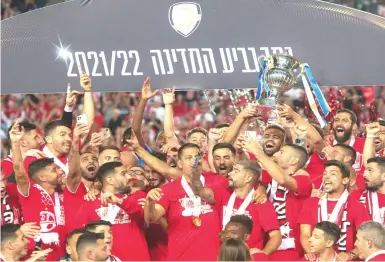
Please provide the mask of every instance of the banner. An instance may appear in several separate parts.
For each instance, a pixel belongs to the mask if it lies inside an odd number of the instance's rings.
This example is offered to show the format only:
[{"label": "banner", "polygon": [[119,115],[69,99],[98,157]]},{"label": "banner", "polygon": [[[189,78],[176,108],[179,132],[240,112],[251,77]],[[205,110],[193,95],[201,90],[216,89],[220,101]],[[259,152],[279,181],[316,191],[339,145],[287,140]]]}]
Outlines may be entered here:
[{"label": "banner", "polygon": [[385,83],[385,18],[345,7],[321,1],[307,0],[199,0],[192,2],[185,2],[169,0],[73,0],[26,13],[1,21],[1,93],[38,93],[65,92],[68,81],[75,88],[79,86],[79,75],[82,70],[92,77],[94,91],[139,91],[146,76],[151,76],[155,89],[175,86],[179,89],[211,89],[256,88],[259,69],[258,56],[279,53],[293,54],[299,61],[308,63],[312,69],[316,81],[322,86],[365,85],[381,85]]}]

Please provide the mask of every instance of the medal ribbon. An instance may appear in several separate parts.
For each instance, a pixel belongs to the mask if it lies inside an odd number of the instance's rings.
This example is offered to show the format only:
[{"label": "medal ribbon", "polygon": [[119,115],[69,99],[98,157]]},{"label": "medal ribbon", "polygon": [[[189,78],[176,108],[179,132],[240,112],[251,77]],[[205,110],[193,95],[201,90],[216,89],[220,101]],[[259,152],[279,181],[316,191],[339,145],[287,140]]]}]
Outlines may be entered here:
[{"label": "medal ribbon", "polygon": [[326,194],[320,199],[319,204],[320,208],[319,211],[321,214],[319,215],[318,222],[324,221],[328,221],[337,224],[339,224],[341,215],[342,213],[340,212],[342,208],[343,205],[347,203],[347,199],[349,195],[349,193],[346,189],[343,194],[342,194],[332,212],[332,213],[328,219],[327,204],[327,194]]},{"label": "medal ribbon", "polygon": [[66,176],[68,175],[69,171],[68,166],[68,162],[64,165],[48,148],[46,145],[43,149],[43,151],[48,158],[52,158],[53,159],[55,164],[61,168],[59,169],[61,169],[65,172]]},{"label": "medal ribbon", "polygon": [[[181,183],[184,190],[190,199],[193,200],[194,205],[194,209],[193,214],[194,216],[199,217],[199,216],[201,212],[201,198],[195,195],[192,190],[184,176],[182,176],[182,178]],[[205,179],[201,174],[200,179],[203,186],[204,186],[205,182]]]},{"label": "medal ribbon", "polygon": [[368,200],[371,200],[371,205],[368,203],[369,204],[370,212],[372,216],[373,221],[377,222],[383,225],[384,225],[384,221],[382,220],[380,211],[377,192],[369,192],[368,190]]},{"label": "medal ribbon", "polygon": [[[228,222],[229,222],[232,215],[236,197],[236,193],[234,192],[233,192],[229,200],[227,205],[224,210],[223,221],[222,220],[223,230]],[[248,194],[244,200],[241,205],[235,213],[234,215],[243,215],[246,209],[251,202],[252,200],[253,195],[255,191],[254,187]]]}]

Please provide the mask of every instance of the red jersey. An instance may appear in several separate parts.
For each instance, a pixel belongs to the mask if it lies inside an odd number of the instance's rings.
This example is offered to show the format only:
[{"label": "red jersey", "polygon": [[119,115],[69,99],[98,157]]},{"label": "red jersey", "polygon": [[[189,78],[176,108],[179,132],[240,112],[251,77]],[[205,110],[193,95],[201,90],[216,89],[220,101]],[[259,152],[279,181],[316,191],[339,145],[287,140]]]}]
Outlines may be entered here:
[{"label": "red jersey", "polygon": [[[352,200],[361,202],[365,206],[366,210],[370,217],[373,221],[379,222],[385,226],[385,194],[382,194],[378,192],[372,192],[365,190],[356,190],[351,193],[350,197]],[[373,201],[373,198],[377,198],[377,201]],[[378,209],[374,206],[378,203]]]},{"label": "red jersey", "polygon": [[59,192],[55,192],[53,195],[49,195],[46,190],[39,185],[30,181],[30,184],[27,196],[25,196],[19,192],[19,199],[21,206],[24,219],[24,222],[35,222],[40,228],[40,239],[35,239],[35,241],[40,241],[42,250],[51,248],[54,250],[47,255],[47,261],[52,261],[56,260],[65,254],[65,240],[66,242],[64,208],[63,193]]},{"label": "red jersey", "polygon": [[[66,155],[55,157],[51,151],[49,150],[47,146],[42,145],[41,147],[41,151],[35,150],[35,154],[39,155],[39,157],[42,157],[53,158],[55,163],[57,167],[64,171],[67,176],[68,172],[68,164],[67,162],[68,160]],[[29,155],[24,158],[24,166],[26,171],[28,172],[28,168],[30,164],[34,161],[38,159],[38,157],[33,155]]]},{"label": "red jersey", "polygon": [[374,261],[385,261],[385,250],[380,250],[376,252],[369,256],[365,261],[365,262]]},{"label": "red jersey", "polygon": [[[166,184],[162,186],[163,196],[157,203],[161,205],[165,210],[168,224],[168,253],[167,260],[174,260],[184,261],[201,260],[212,261],[217,260],[220,244],[220,240],[219,236],[220,230],[220,226],[218,206],[210,204],[203,199],[200,208],[200,213],[199,217],[201,221],[201,225],[196,227],[193,223],[193,214],[195,210],[194,205],[194,200],[189,198],[182,185],[182,178],[178,178],[173,182]],[[205,187],[215,188],[219,177],[213,175],[209,175],[205,177]]]},{"label": "red jersey", "polygon": [[6,158],[1,161],[1,165],[2,171],[5,177],[8,178],[11,174],[13,171],[13,160],[11,155],[8,155]]},{"label": "red jersey", "polygon": [[295,251],[297,254],[290,259],[299,259],[299,250],[295,250],[299,243],[299,238],[300,234],[298,225],[296,223],[303,203],[311,194],[312,188],[312,184],[309,176],[301,175],[292,176],[297,182],[297,193],[293,192],[286,188],[280,185],[277,185],[275,181],[270,184],[269,189],[270,201],[272,201],[279,221],[282,238],[282,243],[278,250]]},{"label": "red jersey", "polygon": [[[253,226],[250,238],[247,243],[250,248],[257,248],[261,250],[264,248],[264,240],[269,236],[265,235],[272,230],[279,230],[280,226],[272,203],[268,201],[264,202],[266,203],[260,204],[250,203],[242,214],[246,215],[253,220]],[[223,210],[221,217],[221,221],[223,221],[223,214],[225,214],[228,203],[232,194],[233,193],[226,190],[222,193],[222,197],[221,201]],[[236,214],[236,213],[241,206],[244,200],[236,196],[232,212],[232,216]],[[226,225],[222,225],[222,227]]]},{"label": "red jersey", "polygon": [[322,159],[317,152],[314,152],[310,157],[307,165],[305,169],[309,174],[312,183],[316,189],[320,189],[323,182],[324,163],[326,162],[326,158]]},{"label": "red jersey", "polygon": [[79,212],[81,208],[85,201],[84,198],[88,191],[86,187],[83,182],[80,182],[75,192],[71,192],[68,188],[67,185],[63,193],[64,195],[65,202],[64,203],[65,219],[66,223],[66,230],[67,234],[78,227],[79,221],[78,223],[79,218],[76,216]]},{"label": "red jersey", "polygon": [[[369,221],[370,219],[363,205],[357,201],[356,201],[349,197],[346,204],[342,206],[341,211],[339,217],[339,222],[337,223],[341,229],[341,235],[339,240],[336,246],[336,251],[343,252],[350,252],[354,248],[354,244],[356,231],[360,224],[364,222]],[[313,230],[316,223],[321,222],[321,217],[319,217],[320,211],[320,199],[316,197],[312,197],[305,202],[298,220],[298,224],[306,224],[311,225],[311,230]],[[332,212],[337,203],[337,200],[327,200],[327,207],[328,217]]]},{"label": "red jersey", "polygon": [[93,201],[84,202],[84,203],[77,217],[81,218],[80,226],[83,226],[88,223],[95,220],[104,220],[109,221],[113,224],[112,228],[113,242],[111,253],[118,257],[123,261],[147,261],[150,259],[145,236],[145,225],[143,208],[138,203],[138,199],[147,197],[143,191],[138,191],[131,195],[118,195],[118,197],[123,197],[124,199],[122,205],[102,205],[99,197]]},{"label": "red jersey", "polygon": [[22,224],[22,220],[21,213],[20,205],[17,199],[13,197],[11,197],[6,193],[4,197],[1,200],[1,225],[10,224]]},{"label": "red jersey", "polygon": [[162,227],[160,224],[149,224],[147,229],[146,232],[146,238],[151,261],[163,261],[167,259],[168,241],[168,237],[167,233]]}]

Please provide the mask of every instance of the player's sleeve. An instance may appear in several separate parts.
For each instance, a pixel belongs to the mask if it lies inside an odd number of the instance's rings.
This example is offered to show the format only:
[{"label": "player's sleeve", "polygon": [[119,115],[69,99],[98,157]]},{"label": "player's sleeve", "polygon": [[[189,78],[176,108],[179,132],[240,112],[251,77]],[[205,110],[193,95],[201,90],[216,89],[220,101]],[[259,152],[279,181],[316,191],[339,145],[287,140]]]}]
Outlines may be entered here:
[{"label": "player's sleeve", "polygon": [[298,176],[293,176],[297,183],[297,190],[296,195],[300,197],[310,197],[311,195],[312,188],[312,184],[311,180],[309,176],[301,175],[296,175]]},{"label": "player's sleeve", "polygon": [[297,220],[297,224],[306,224],[310,225],[314,224],[314,222],[312,218],[312,210],[314,210],[314,205],[318,205],[319,204],[315,202],[313,198],[309,198],[303,203],[302,208],[299,215]]},{"label": "player's sleeve", "polygon": [[256,204],[258,207],[258,213],[260,224],[262,228],[265,232],[268,232],[272,230],[279,230],[280,228],[277,215],[274,209],[273,204],[269,201],[264,202],[266,203],[260,204]]},{"label": "player's sleeve", "polygon": [[357,228],[363,223],[372,220],[367,210],[364,205],[358,201],[351,200],[349,204],[350,204],[349,210],[350,209],[352,210],[354,214],[354,219],[353,217],[355,228]]},{"label": "player's sleeve", "polygon": [[13,165],[12,161],[4,160],[2,161],[1,162],[1,167],[4,174],[7,179],[12,173],[13,171]]},{"label": "player's sleeve", "polygon": [[262,170],[261,177],[261,181],[262,185],[264,185],[266,189],[268,187],[269,183],[273,182],[272,181],[272,178],[271,177],[266,170]]}]

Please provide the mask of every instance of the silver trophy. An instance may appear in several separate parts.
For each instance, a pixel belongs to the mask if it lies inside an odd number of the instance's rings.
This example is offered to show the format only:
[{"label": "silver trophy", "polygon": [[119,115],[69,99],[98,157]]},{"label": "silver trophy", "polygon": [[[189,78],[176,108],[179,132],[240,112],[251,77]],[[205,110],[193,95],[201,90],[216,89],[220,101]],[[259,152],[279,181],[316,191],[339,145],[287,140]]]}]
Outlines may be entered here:
[{"label": "silver trophy", "polygon": [[263,73],[264,79],[270,90],[270,96],[265,95],[265,97],[259,99],[259,110],[262,118],[264,122],[271,124],[276,122],[277,116],[276,108],[279,101],[279,95],[283,92],[285,92],[291,89],[297,81],[300,74],[297,73],[297,69],[299,68],[300,64],[295,58],[287,54],[274,54],[267,57],[261,57],[267,60],[266,68]]}]

